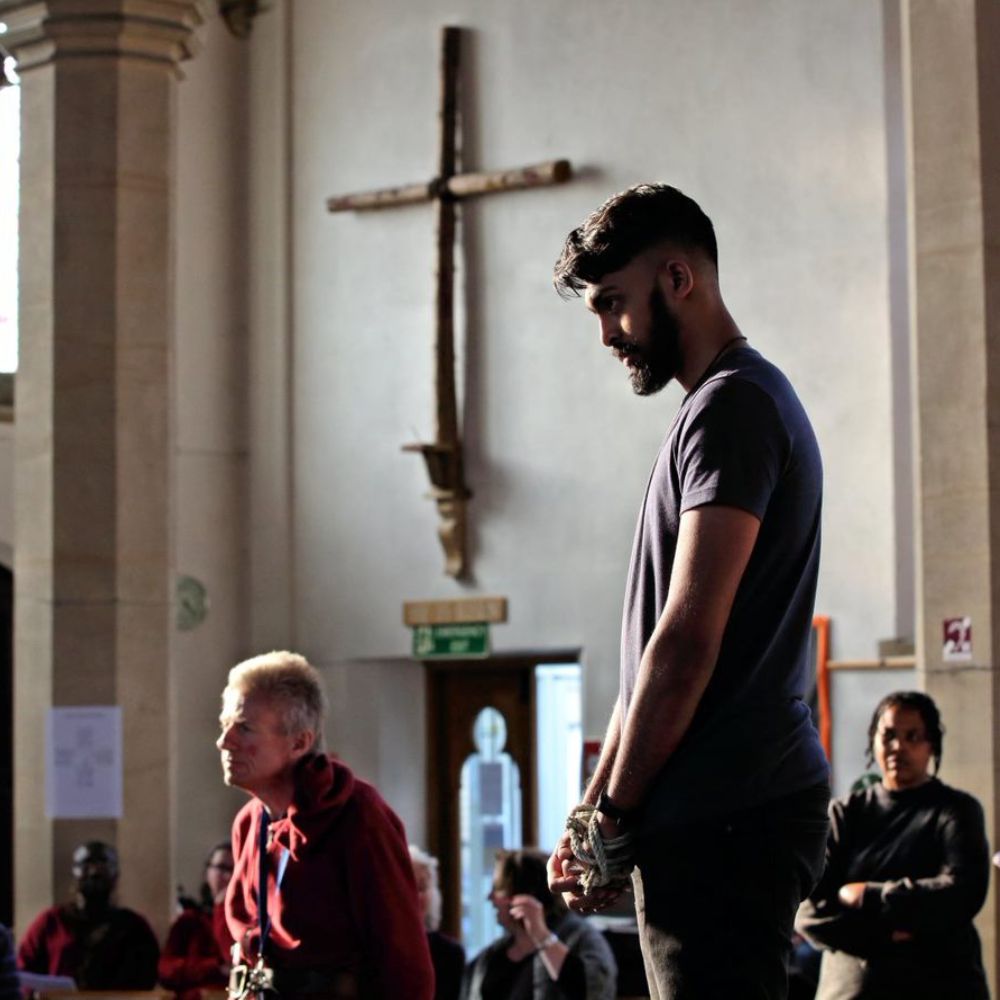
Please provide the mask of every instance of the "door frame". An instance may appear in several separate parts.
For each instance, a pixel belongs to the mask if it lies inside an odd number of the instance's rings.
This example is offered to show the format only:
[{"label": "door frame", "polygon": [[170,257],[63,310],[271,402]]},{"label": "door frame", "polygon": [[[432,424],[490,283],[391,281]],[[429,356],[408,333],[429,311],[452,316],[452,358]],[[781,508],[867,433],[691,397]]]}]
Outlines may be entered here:
[{"label": "door frame", "polygon": [[[553,663],[580,663],[581,649],[572,649],[498,653],[482,659],[424,661],[427,723],[427,764],[426,787],[428,850],[439,859],[439,871],[442,896],[442,929],[454,937],[461,938],[461,900],[459,811],[458,798],[461,767],[447,774],[448,732],[442,700],[444,693],[444,678],[457,674],[472,675],[502,672],[522,675],[521,683],[527,687],[520,695],[528,706],[530,742],[526,755],[522,748],[506,747],[519,766],[523,799],[522,818],[522,844],[532,846],[537,838],[536,757],[535,667]],[[470,726],[467,736],[466,757],[476,751]]]}]

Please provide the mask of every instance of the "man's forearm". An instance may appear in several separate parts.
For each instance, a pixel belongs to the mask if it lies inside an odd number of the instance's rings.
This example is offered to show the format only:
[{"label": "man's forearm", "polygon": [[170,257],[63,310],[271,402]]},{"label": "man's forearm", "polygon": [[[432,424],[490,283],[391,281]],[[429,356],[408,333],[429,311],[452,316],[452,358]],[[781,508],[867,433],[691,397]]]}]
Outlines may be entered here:
[{"label": "man's forearm", "polygon": [[644,653],[637,684],[607,784],[609,797],[622,809],[633,809],[641,804],[653,780],[675,751],[686,733],[713,672],[718,653],[717,642],[680,639],[668,633],[654,637]]},{"label": "man's forearm", "polygon": [[606,732],[598,763],[584,793],[582,801],[591,805],[596,805],[599,795],[609,783],[621,740],[620,707],[620,701],[616,700]]}]

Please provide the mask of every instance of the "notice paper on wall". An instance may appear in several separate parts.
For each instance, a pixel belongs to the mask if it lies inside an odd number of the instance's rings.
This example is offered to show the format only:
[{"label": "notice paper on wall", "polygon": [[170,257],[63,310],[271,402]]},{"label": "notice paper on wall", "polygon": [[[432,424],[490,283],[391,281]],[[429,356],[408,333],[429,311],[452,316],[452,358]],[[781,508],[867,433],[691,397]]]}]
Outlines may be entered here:
[{"label": "notice paper on wall", "polygon": [[123,790],[122,765],[122,727],[120,706],[50,707],[46,721],[46,814],[48,818],[120,818],[122,814]]}]

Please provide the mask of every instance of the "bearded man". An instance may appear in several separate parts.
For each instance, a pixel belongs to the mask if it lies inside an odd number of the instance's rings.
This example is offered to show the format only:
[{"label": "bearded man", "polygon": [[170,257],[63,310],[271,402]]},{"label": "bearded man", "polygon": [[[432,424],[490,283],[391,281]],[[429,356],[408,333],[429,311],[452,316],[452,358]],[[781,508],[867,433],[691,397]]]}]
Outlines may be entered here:
[{"label": "bearded man", "polygon": [[220,748],[225,782],[249,792],[253,799],[237,814],[232,831],[234,871],[226,896],[226,918],[237,949],[234,990],[247,993],[276,991],[283,1000],[351,998],[407,998],[432,1000],[434,979],[403,825],[373,786],[355,777],[345,765],[321,750],[324,701],[319,673],[300,655],[278,651],[244,661],[231,669],[222,698]]},{"label": "bearded man", "polygon": [[[550,886],[579,911],[599,910],[617,898],[634,861],[633,882],[647,977],[653,1000],[785,998],[793,918],[823,867],[829,770],[803,696],[810,670],[809,643],[819,557],[822,472],[819,450],[807,416],[786,377],[749,345],[721,298],[715,228],[696,202],[668,185],[640,185],[613,197],[568,236],[554,274],[562,295],[581,294],[600,324],[602,343],[625,365],[635,393],[650,396],[675,378],[686,393],[653,466],[634,539],[623,616],[619,691],[595,775],[570,821],[575,836],[564,838],[549,861]],[[608,845],[613,866],[608,869],[596,840]]]}]

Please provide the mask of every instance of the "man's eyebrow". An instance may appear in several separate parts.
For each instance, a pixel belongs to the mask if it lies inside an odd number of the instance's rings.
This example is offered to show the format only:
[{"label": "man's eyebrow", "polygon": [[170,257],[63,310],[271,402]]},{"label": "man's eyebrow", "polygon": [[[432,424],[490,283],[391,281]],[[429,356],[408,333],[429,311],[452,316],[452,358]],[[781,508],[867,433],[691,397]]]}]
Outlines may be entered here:
[{"label": "man's eyebrow", "polygon": [[605,301],[615,290],[615,285],[610,285],[599,286],[592,290],[587,292],[585,296],[585,305],[590,311],[597,312],[605,305]]}]

